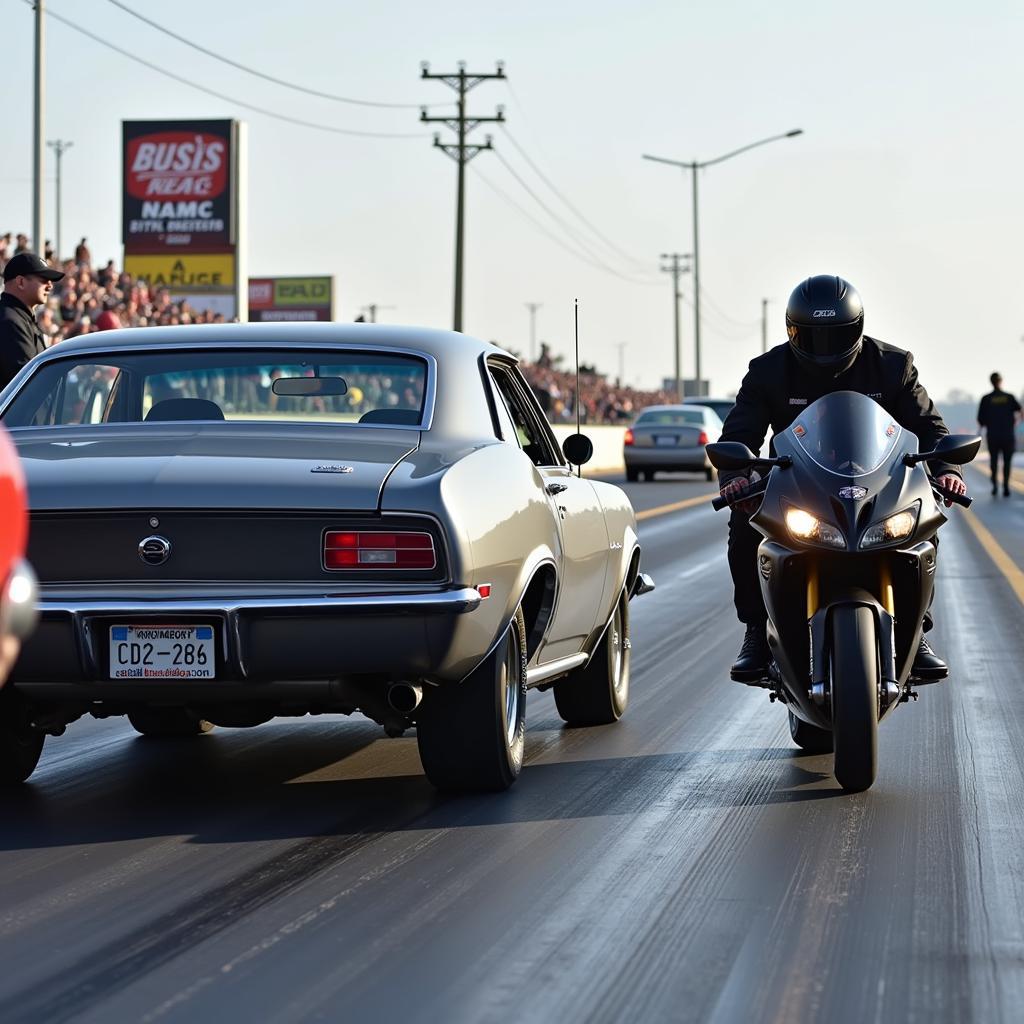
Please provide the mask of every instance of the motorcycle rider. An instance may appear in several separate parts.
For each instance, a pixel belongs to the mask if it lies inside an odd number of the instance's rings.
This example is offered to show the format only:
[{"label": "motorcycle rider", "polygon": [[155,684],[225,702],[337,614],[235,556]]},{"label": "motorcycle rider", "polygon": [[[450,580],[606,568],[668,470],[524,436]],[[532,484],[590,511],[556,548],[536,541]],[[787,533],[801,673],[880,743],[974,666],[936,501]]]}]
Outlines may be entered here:
[{"label": "motorcycle rider", "polygon": [[[863,334],[864,312],[859,294],[845,279],[827,274],[808,278],[792,292],[785,311],[788,340],[751,361],[732,409],[727,417],[719,440],[741,442],[758,454],[770,427],[773,436],[788,427],[804,408],[826,394],[838,391],[856,391],[880,403],[902,427],[917,435],[922,452],[929,450],[949,431],[919,380],[912,354]],[[764,676],[771,658],[766,632],[767,617],[756,567],[756,554],[761,537],[748,523],[760,499],[735,504],[729,523],[728,556],[738,617],[747,629],[731,675],[734,680],[753,683]],[[913,666],[913,674],[922,678],[944,678],[949,669],[923,636]],[[958,468],[933,460],[928,468],[939,484],[958,495],[967,492]],[[742,471],[721,471],[721,494],[734,502],[750,487],[750,477]],[[930,613],[925,620],[925,630],[932,628]]]}]

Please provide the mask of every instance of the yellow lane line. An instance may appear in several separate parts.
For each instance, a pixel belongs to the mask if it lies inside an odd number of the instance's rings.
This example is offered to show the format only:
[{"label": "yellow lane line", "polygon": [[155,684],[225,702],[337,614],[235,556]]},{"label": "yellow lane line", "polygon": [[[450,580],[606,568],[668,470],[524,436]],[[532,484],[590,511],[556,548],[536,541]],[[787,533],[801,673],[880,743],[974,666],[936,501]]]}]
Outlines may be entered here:
[{"label": "yellow lane line", "polygon": [[693,497],[677,502],[649,509],[636,513],[637,521],[667,514],[703,503],[709,503],[713,498],[719,496],[715,493]]},{"label": "yellow lane line", "polygon": [[1008,581],[1022,605],[1024,605],[1024,574],[991,533],[981,522],[976,515],[968,510],[962,510],[964,519],[996,566]]}]

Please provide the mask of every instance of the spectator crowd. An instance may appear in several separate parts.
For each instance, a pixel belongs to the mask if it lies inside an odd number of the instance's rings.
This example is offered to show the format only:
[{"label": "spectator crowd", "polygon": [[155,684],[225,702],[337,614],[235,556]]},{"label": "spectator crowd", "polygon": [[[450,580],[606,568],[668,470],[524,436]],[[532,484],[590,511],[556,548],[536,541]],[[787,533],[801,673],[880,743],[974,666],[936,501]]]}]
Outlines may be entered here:
[{"label": "spectator crowd", "polygon": [[[37,320],[49,344],[96,331],[111,328],[222,322],[223,314],[196,310],[184,302],[175,302],[167,288],[152,286],[117,269],[112,259],[100,268],[94,267],[87,239],[83,238],[76,248],[74,258],[59,260],[48,240],[42,255],[51,266],[64,272],[65,277],[56,283],[48,303],[38,311]],[[26,234],[0,236],[0,272],[12,256],[31,250]]]},{"label": "spectator crowd", "polygon": [[[580,421],[589,424],[614,424],[632,422],[642,408],[651,405],[676,403],[676,398],[673,392],[663,390],[643,391],[614,383],[594,368],[581,364],[579,378],[580,406]],[[535,363],[521,362],[521,369],[540,401],[550,421],[554,423],[574,422],[576,417],[576,373],[558,369],[547,345],[542,343],[540,355]]]}]

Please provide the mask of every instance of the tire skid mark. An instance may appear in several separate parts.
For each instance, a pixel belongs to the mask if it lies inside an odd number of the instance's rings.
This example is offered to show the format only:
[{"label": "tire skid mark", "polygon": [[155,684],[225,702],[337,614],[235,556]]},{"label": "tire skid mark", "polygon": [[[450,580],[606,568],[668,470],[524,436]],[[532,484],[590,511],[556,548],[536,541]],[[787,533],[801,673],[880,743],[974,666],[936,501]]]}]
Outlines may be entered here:
[{"label": "tire skid mark", "polygon": [[95,950],[72,968],[49,980],[5,997],[0,1003],[0,1019],[7,1024],[18,1024],[42,1021],[58,1024],[81,1014],[201,942],[220,933],[259,908],[296,890],[315,874],[346,859],[382,837],[380,833],[364,832],[348,836],[322,836],[296,845],[213,891],[205,892],[129,934]]}]

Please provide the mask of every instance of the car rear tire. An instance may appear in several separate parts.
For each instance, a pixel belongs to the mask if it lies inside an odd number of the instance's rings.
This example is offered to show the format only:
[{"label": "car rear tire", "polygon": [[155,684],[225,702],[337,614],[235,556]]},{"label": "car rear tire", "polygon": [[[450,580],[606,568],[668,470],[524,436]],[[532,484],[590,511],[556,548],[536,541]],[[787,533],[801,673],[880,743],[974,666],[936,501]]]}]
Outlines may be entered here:
[{"label": "car rear tire", "polygon": [[211,731],[214,727],[212,723],[196,717],[183,708],[147,708],[133,710],[127,716],[131,725],[140,735],[152,738],[179,738],[197,736]]},{"label": "car rear tire", "polygon": [[642,472],[642,479],[645,481],[651,481],[654,479],[655,471],[651,470],[646,470]]},{"label": "car rear tire", "polygon": [[7,687],[0,695],[0,786],[9,786],[21,784],[29,778],[37,766],[45,740],[45,734],[33,728],[31,724],[31,706],[17,690]]},{"label": "car rear tire", "polygon": [[833,753],[833,734],[828,730],[822,729],[800,719],[790,711],[788,712],[790,732],[793,741],[805,753],[813,756]]},{"label": "car rear tire", "polygon": [[629,604],[627,594],[624,590],[619,598],[611,621],[598,647],[587,664],[554,684],[553,690],[557,709],[563,720],[571,726],[594,726],[614,723],[622,717],[628,704],[630,675]]},{"label": "car rear tire", "polygon": [[634,468],[626,467],[626,478],[628,482],[636,482],[639,477],[639,471]]},{"label": "car rear tire", "polygon": [[521,773],[525,745],[526,663],[526,631],[522,611],[518,609],[497,645],[472,674],[460,683],[434,688],[422,703],[417,719],[417,742],[425,774],[433,785],[442,791],[504,791],[513,784]]},{"label": "car rear tire", "polygon": [[706,467],[704,473],[705,471],[705,477],[708,482],[714,481],[714,469],[712,468]]}]

